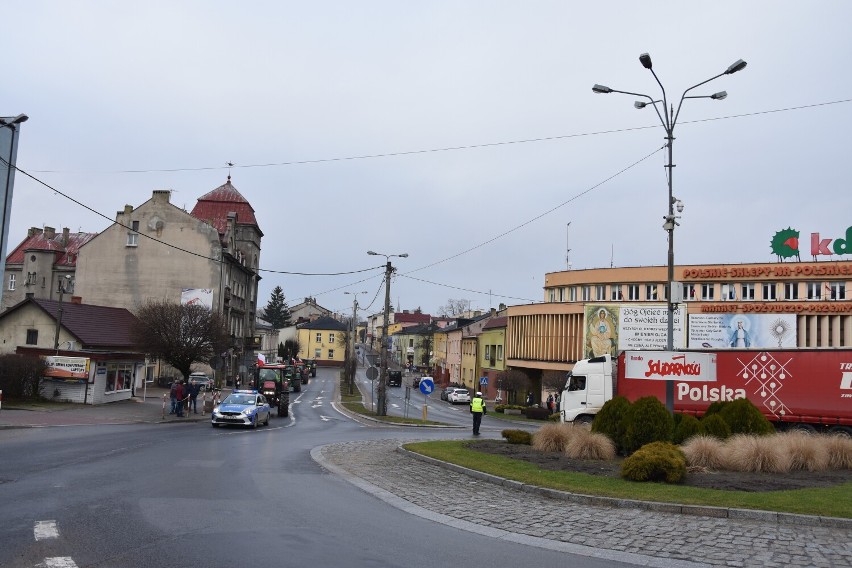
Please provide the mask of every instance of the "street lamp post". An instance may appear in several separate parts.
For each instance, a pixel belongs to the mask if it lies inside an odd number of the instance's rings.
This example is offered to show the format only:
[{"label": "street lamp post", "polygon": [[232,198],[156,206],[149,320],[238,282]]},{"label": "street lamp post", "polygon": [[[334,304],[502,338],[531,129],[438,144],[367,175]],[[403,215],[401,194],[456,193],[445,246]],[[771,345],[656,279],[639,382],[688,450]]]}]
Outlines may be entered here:
[{"label": "street lamp post", "polygon": [[386,260],[385,285],[386,290],[385,299],[383,323],[383,329],[381,345],[381,369],[378,388],[376,414],[379,416],[387,416],[387,409],[386,385],[388,365],[387,340],[388,322],[390,307],[390,280],[394,269],[390,261],[391,257],[407,258],[409,254],[405,253],[394,255],[389,255],[368,250],[367,255],[373,255],[384,256]]},{"label": "street lamp post", "polygon": [[[673,105],[669,106],[665,89],[653,69],[651,58],[648,53],[642,53],[639,58],[641,64],[652,73],[662,92],[662,100],[656,100],[645,94],[616,90],[596,83],[591,90],[598,94],[620,93],[645,98],[650,102],[638,101],[633,104],[636,109],[643,109],[649,104],[653,106],[666,133],[668,156],[666,167],[668,182],[668,190],[667,213],[663,227],[668,234],[667,281],[667,351],[673,351],[673,326],[675,305],[674,258],[674,230],[679,216],[675,215],[675,208],[679,214],[683,211],[683,203],[673,196],[673,151],[674,131],[684,99],[703,98],[721,100],[727,98],[727,92],[723,91],[704,96],[686,96],[690,91],[724,75],[729,75],[744,69],[747,63],[741,59],[732,64],[723,72],[688,88],[683,92],[676,110]],[[674,410],[674,381],[666,381],[666,408],[671,414]],[[662,114],[657,106],[662,101],[663,110]]]},{"label": "street lamp post", "polygon": [[[356,334],[357,332],[357,310],[358,306],[357,299],[357,294],[364,294],[368,293],[367,291],[355,292],[351,292],[345,291],[344,294],[353,295],[353,315],[351,344],[350,359],[355,359]],[[357,360],[350,370],[349,377],[349,394],[353,394],[353,388],[356,370],[357,368]]]},{"label": "street lamp post", "polygon": [[55,330],[54,347],[55,354],[58,355],[59,351],[59,341],[60,329],[62,324],[63,314],[63,296],[66,291],[65,284],[69,283],[70,285],[71,276],[66,274],[65,276],[60,278],[58,287],[59,297],[59,301],[58,316]]},{"label": "street lamp post", "polygon": [[[0,257],[6,258],[7,245],[13,195],[17,149],[17,142],[20,128],[20,124],[28,120],[28,115],[20,114],[14,117],[0,117],[0,160],[0,194],[0,244]],[[2,300],[3,293],[2,286],[0,286],[0,300]]]}]

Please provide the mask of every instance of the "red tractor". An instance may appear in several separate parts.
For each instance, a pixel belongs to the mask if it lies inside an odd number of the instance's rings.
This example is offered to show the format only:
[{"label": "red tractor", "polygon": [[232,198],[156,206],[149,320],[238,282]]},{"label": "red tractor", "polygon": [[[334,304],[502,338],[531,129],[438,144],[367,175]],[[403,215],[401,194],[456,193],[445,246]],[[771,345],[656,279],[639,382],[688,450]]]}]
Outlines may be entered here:
[{"label": "red tractor", "polygon": [[280,364],[259,364],[255,372],[255,383],[259,392],[265,396],[271,407],[277,408],[277,414],[281,417],[285,417],[289,416],[290,386],[291,379],[286,374],[287,366]]}]

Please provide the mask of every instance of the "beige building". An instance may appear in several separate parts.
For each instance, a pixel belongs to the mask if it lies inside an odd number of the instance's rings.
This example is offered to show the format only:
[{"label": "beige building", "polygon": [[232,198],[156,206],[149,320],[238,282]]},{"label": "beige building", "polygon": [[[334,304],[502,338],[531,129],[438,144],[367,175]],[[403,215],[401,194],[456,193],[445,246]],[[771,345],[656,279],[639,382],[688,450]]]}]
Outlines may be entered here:
[{"label": "beige building", "polygon": [[[675,266],[677,312],[674,321],[674,348],[711,349],[744,347],[775,348],[852,348],[852,304],[846,295],[852,280],[852,261],[829,261]],[[508,367],[524,370],[535,381],[543,371],[568,371],[576,361],[608,350],[665,348],[667,336],[667,305],[666,266],[577,270],[549,273],[545,275],[544,303],[508,307],[506,362]]]}]

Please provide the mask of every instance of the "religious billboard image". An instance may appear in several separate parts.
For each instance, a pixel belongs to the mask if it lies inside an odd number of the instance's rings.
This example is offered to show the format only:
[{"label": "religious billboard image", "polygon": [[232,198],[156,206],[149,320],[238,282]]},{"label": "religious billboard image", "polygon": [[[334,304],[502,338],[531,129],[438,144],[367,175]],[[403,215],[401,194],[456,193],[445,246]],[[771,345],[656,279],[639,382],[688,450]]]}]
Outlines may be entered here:
[{"label": "religious billboard image", "polygon": [[732,313],[730,314],[689,314],[689,347],[693,349],[734,349],[739,348],[766,349],[797,348],[796,314],[746,314]]},{"label": "religious billboard image", "polygon": [[[668,308],[664,305],[639,306],[635,305],[585,305],[585,333],[584,356],[588,358],[595,357],[608,353],[614,356],[625,350],[663,350],[667,348],[668,330]],[[673,327],[673,349],[682,349],[685,345],[685,332],[682,312],[679,308],[674,310]]]}]

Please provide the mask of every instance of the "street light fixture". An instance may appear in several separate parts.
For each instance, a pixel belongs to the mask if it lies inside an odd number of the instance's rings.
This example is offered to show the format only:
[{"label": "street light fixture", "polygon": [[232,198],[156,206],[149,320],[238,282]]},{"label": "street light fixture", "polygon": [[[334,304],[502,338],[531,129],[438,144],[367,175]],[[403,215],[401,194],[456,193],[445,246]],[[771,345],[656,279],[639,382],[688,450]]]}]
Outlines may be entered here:
[{"label": "street light fixture", "polygon": [[[741,59],[733,63],[723,72],[688,88],[682,94],[676,110],[668,102],[665,89],[654,71],[651,56],[647,53],[642,53],[638,59],[644,68],[650,70],[662,92],[662,100],[656,100],[645,94],[617,90],[598,84],[592,87],[593,92],[599,94],[618,93],[641,97],[649,102],[638,101],[633,104],[635,108],[642,109],[649,105],[653,106],[666,133],[668,153],[668,162],[665,166],[668,174],[668,214],[664,216],[665,222],[663,226],[668,233],[667,284],[667,351],[673,351],[674,289],[674,247],[673,243],[674,231],[679,216],[675,215],[675,208],[680,214],[684,207],[682,202],[673,196],[673,152],[674,130],[684,100],[688,98],[708,98],[721,101],[727,97],[727,91],[721,91],[712,95],[696,96],[686,96],[690,91],[719,77],[735,73],[745,68],[747,63]],[[666,381],[666,406],[671,414],[674,409],[674,388],[673,381]],[[656,105],[662,101],[662,114]]]},{"label": "street light fixture", "polygon": [[388,364],[388,351],[387,338],[388,322],[390,307],[390,280],[394,269],[390,261],[391,257],[405,258],[409,257],[407,253],[389,255],[368,250],[367,255],[385,256],[386,260],[385,286],[386,288],[381,349],[381,369],[378,388],[376,414],[379,416],[387,416],[387,406],[386,387]]}]

